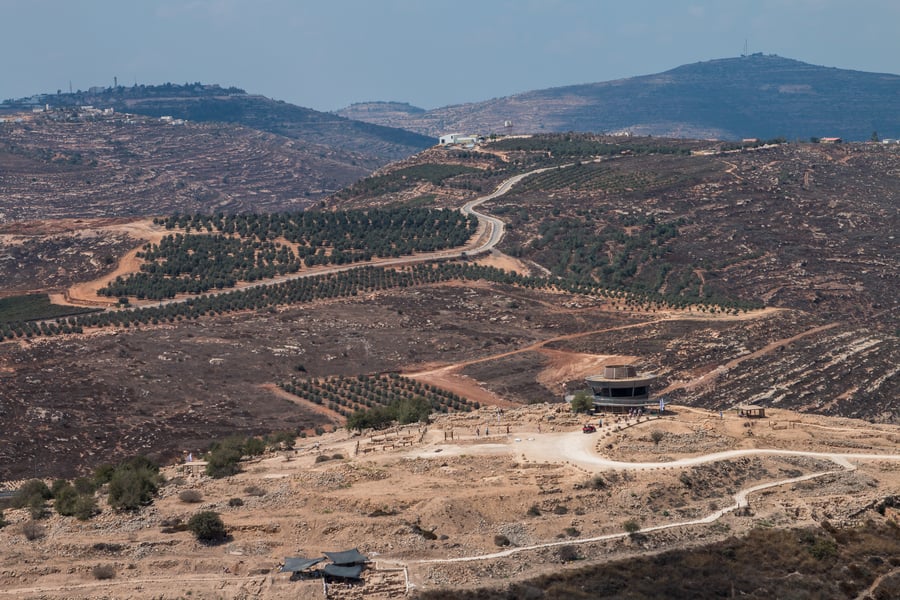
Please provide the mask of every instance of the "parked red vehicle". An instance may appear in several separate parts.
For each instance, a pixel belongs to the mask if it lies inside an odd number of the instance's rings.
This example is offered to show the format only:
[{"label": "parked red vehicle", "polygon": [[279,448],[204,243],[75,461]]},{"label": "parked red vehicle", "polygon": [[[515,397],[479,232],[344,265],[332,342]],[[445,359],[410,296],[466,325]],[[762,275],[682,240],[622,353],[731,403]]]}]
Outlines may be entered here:
[{"label": "parked red vehicle", "polygon": [[587,434],[596,432],[596,428],[595,426],[590,424],[587,424],[583,426],[582,431]]}]

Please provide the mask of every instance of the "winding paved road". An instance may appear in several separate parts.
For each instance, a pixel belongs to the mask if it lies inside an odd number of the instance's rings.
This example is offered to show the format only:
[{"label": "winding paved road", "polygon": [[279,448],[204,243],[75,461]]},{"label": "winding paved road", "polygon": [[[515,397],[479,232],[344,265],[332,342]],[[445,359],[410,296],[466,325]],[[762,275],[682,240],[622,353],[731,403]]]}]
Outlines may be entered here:
[{"label": "winding paved road", "polygon": [[[475,207],[479,206],[485,202],[502,196],[509,192],[517,183],[530,176],[558,168],[555,166],[537,169],[508,178],[499,185],[493,193],[471,200],[462,206],[461,210],[464,214],[476,216],[480,222],[490,227],[491,231],[487,241],[481,246],[470,251],[476,253],[488,251],[494,248],[502,238],[505,231],[505,222],[495,217],[476,211]],[[573,163],[564,165],[559,168],[571,167]]]}]

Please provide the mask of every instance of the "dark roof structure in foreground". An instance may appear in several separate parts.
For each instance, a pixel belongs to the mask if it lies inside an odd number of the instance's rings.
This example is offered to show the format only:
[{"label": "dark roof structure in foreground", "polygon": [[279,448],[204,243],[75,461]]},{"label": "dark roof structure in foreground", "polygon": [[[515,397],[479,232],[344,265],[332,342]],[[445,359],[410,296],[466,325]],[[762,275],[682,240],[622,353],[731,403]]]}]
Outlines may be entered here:
[{"label": "dark roof structure in foreground", "polygon": [[281,572],[296,572],[303,571],[325,560],[323,557],[310,559],[299,557],[287,557],[284,562],[284,566],[281,568]]},{"label": "dark roof structure in foreground", "polygon": [[363,569],[362,565],[345,566],[333,564],[328,564],[323,569],[323,573],[328,576],[349,579],[359,579]]},{"label": "dark roof structure in foreground", "polygon": [[324,555],[336,565],[352,565],[367,562],[368,558],[359,552],[357,548],[354,549],[340,552],[325,552]]}]

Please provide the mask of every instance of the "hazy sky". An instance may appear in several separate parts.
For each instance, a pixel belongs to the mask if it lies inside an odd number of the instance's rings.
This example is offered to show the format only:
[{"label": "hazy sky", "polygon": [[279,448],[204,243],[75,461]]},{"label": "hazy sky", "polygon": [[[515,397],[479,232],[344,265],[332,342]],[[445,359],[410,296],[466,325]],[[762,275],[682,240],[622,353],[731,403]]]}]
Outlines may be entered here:
[{"label": "hazy sky", "polygon": [[400,100],[426,108],[486,99],[534,89],[655,73],[687,63],[740,55],[748,38],[751,52],[770,53],[822,65],[878,72],[900,73],[900,0],[242,0],[0,0],[0,99],[62,90],[112,85],[115,75],[121,85],[195,82],[222,83],[320,110],[333,110],[361,100]]}]

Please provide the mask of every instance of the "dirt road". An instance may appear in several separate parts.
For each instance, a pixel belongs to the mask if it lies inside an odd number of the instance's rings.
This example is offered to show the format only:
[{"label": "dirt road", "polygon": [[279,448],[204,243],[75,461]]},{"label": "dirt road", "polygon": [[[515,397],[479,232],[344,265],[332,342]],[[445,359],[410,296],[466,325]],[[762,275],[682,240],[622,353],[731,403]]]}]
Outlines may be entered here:
[{"label": "dirt road", "polygon": [[[883,460],[900,461],[900,454],[835,453],[800,451],[777,449],[747,449],[718,452],[666,462],[628,462],[611,460],[597,454],[594,448],[598,436],[574,432],[535,434],[526,438],[518,437],[506,443],[494,443],[471,446],[456,446],[462,453],[495,454],[514,453],[534,462],[568,462],[592,472],[607,470],[642,470],[675,469],[748,456],[800,456],[833,461],[839,468],[750,486],[733,494],[733,503],[725,508],[718,509],[701,518],[642,528],[637,533],[648,533],[669,529],[712,523],[729,513],[748,506],[749,495],[768,489],[802,482],[855,469],[851,461]],[[417,565],[471,562],[503,558],[522,552],[565,545],[592,543],[629,537],[630,533],[620,532],[600,536],[570,539],[511,548],[492,553],[459,557],[431,559],[416,561],[391,561],[400,564]],[[453,455],[455,448],[444,445],[441,456]]]}]

